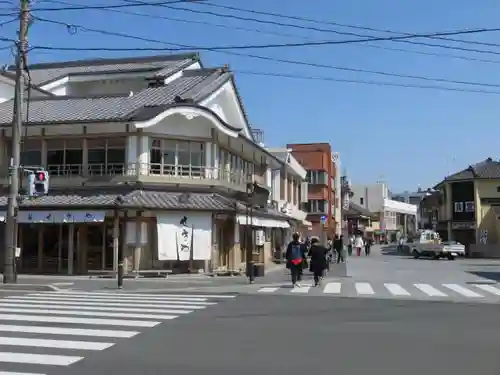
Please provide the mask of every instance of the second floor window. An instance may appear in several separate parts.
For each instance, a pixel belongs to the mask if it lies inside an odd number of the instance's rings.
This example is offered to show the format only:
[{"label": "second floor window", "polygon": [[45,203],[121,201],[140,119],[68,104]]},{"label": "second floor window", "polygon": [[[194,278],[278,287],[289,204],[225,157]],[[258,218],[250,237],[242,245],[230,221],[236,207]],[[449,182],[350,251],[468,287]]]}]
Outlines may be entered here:
[{"label": "second floor window", "polygon": [[364,198],[362,197],[359,198],[360,205],[364,205]]},{"label": "second floor window", "polygon": [[125,171],[126,155],[126,139],[121,137],[113,139],[91,139],[87,140],[88,158],[88,167],[90,175],[114,175],[121,174]]},{"label": "second floor window", "polygon": [[454,202],[454,212],[456,213],[460,213],[464,211],[463,202]]},{"label": "second floor window", "polygon": [[198,142],[175,140],[170,140],[152,139],[150,154],[151,173],[156,174],[163,174],[179,176],[201,175],[205,168],[205,151],[203,142]]},{"label": "second floor window", "polygon": [[465,205],[465,211],[468,212],[475,212],[475,202],[471,201],[467,201],[469,202],[465,202],[464,207]]},{"label": "second floor window", "polygon": [[309,200],[307,205],[308,207],[308,212],[313,213],[326,213],[327,211],[327,201],[323,200]]},{"label": "second floor window", "polygon": [[82,175],[83,153],[83,143],[81,139],[69,139],[67,140],[54,139],[50,140],[47,140],[47,167],[49,172],[54,175]]}]

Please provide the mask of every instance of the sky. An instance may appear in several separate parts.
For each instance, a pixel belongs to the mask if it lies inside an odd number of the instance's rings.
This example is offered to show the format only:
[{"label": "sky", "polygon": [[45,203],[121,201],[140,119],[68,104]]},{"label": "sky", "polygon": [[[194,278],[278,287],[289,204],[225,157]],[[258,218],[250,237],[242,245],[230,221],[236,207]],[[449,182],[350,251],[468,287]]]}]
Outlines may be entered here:
[{"label": "sky", "polygon": [[[264,131],[266,147],[278,147],[290,143],[329,142],[340,155],[343,166],[352,183],[387,182],[392,192],[431,187],[450,174],[489,157],[498,159],[500,132],[497,118],[500,113],[500,31],[470,35],[459,35],[451,38],[499,45],[491,46],[431,39],[414,39],[421,42],[484,51],[477,52],[417,45],[392,41],[229,51],[309,63],[313,66],[284,63],[209,51],[200,53],[206,67],[228,64],[236,73],[236,81],[252,126]],[[327,23],[319,24],[219,9],[200,4],[181,4],[176,7],[303,26],[292,27],[190,12],[157,6],[121,8],[120,13],[102,10],[44,11],[35,9],[65,7],[55,0],[35,0],[33,5],[35,20],[29,32],[29,45],[55,48],[51,50],[33,49],[28,56],[30,63],[101,57],[115,57],[164,54],[172,52],[144,51],[61,51],[56,48],[166,48],[171,43],[195,46],[252,45],[357,39],[352,36],[340,35],[334,31],[386,37],[392,34],[334,25],[339,24],[408,33],[423,33],[499,27],[500,2],[488,0],[401,1],[393,0],[364,1],[300,0],[210,0],[211,3],[313,19]],[[37,18],[155,40],[151,42],[87,31],[80,27],[68,29],[63,25],[37,20]],[[123,4],[121,0],[64,0],[72,4],[89,6]],[[384,86],[380,83],[456,88],[482,92],[466,92],[404,87]],[[12,19],[8,14],[15,1],[0,1],[0,23]],[[0,28],[0,37],[14,38],[17,25],[13,22]],[[376,71],[428,79],[402,78],[372,73],[347,71],[343,68]],[[12,64],[12,53],[7,49],[0,52],[1,64]],[[483,83],[489,86],[442,83],[433,79]],[[272,74],[312,77],[326,77],[326,79],[304,79],[277,77]],[[338,80],[356,80],[366,83],[345,83]],[[248,72],[260,72],[272,75],[253,75]],[[122,12],[136,12],[146,16],[126,14]],[[9,44],[0,41],[0,48]],[[499,94],[488,94],[483,91],[493,91]]]}]

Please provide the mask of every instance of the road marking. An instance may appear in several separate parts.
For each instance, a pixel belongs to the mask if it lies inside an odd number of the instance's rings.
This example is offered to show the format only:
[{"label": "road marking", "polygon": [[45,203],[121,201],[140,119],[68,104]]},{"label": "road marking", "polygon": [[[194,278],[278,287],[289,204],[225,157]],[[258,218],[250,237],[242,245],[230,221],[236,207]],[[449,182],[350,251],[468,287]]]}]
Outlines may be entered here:
[{"label": "road marking", "polygon": [[[162,307],[177,305],[184,306],[182,307],[190,306],[190,308],[198,306],[209,306],[216,305],[216,302],[198,302],[176,301],[150,301],[152,302],[144,301],[124,301],[120,299],[112,300],[106,300],[90,298],[83,299],[77,298],[51,297],[22,296],[4,297],[4,300],[27,301],[34,303],[57,303],[64,304],[64,302],[75,302],[77,305],[84,304],[88,302],[93,302],[101,306],[111,305],[122,306]],[[44,301],[42,302],[34,302],[36,301]]]},{"label": "road marking", "polygon": [[13,346],[41,347],[46,348],[70,349],[83,350],[92,350],[99,351],[104,350],[114,345],[113,343],[98,342],[78,341],[56,340],[46,339],[24,338],[4,337],[0,337],[0,345]]},{"label": "road marking", "polygon": [[258,292],[265,293],[271,293],[275,292],[279,289],[281,289],[278,287],[263,287],[258,290]]},{"label": "road marking", "polygon": [[0,371],[0,375],[44,375],[46,374],[32,373],[24,373],[16,372],[4,371]]},{"label": "road marking", "polygon": [[126,326],[133,327],[145,327],[150,328],[162,323],[158,321],[140,321],[130,320],[96,319],[84,318],[64,317],[44,316],[28,315],[6,314],[0,314],[0,320],[23,321],[55,323],[85,324],[94,325]]},{"label": "road marking", "polygon": [[496,295],[500,295],[500,290],[497,288],[491,285],[487,285],[477,284],[474,286],[482,290]]},{"label": "road marking", "polygon": [[369,283],[355,283],[355,288],[358,295],[371,295],[375,294],[374,290],[373,289]]},{"label": "road marking", "polygon": [[26,313],[35,314],[60,315],[68,315],[91,316],[99,317],[122,318],[145,319],[151,319],[170,320],[179,317],[176,315],[139,314],[131,313],[118,313],[108,312],[86,311],[73,310],[67,311],[63,311],[51,309],[36,309],[4,308],[0,307],[0,312],[14,313],[18,313],[22,314]]},{"label": "road marking", "polygon": [[341,292],[341,290],[342,284],[338,282],[332,282],[326,284],[323,290],[323,293],[330,294],[340,294]]},{"label": "road marking", "polygon": [[49,365],[64,366],[68,366],[83,359],[84,357],[73,356],[51,355],[47,355],[26,353],[4,352],[0,352],[0,362],[17,363],[34,364]]},{"label": "road marking", "polygon": [[311,286],[299,286],[301,287],[296,287],[291,290],[291,293],[304,293],[302,294],[308,293],[311,288]]},{"label": "road marking", "polygon": [[68,310],[75,309],[79,310],[102,311],[132,312],[143,313],[148,313],[171,314],[188,314],[193,312],[195,310],[169,309],[153,309],[131,308],[109,307],[102,307],[96,303],[97,306],[79,306],[76,302],[74,306],[66,306],[45,304],[35,305],[27,303],[2,303],[0,299],[0,307],[25,308],[32,308],[51,309]]},{"label": "road marking", "polygon": [[73,291],[62,291],[60,292],[54,292],[57,294],[78,294],[78,295],[115,296],[148,297],[165,298],[176,298],[174,299],[183,298],[192,298],[203,299],[212,298],[231,299],[236,297],[236,295],[212,294],[168,294],[163,293],[153,294],[132,293],[110,292],[95,292]]},{"label": "road marking", "polygon": [[447,294],[444,293],[440,291],[428,284],[415,284],[413,285],[424,293],[432,297],[447,297]]},{"label": "road marking", "polygon": [[37,326],[2,325],[0,325],[0,332],[32,333],[41,334],[66,335],[99,337],[116,338],[130,338],[139,334],[141,332],[133,331],[112,330],[90,329],[68,328]]},{"label": "road marking", "polygon": [[399,285],[397,284],[387,283],[383,285],[386,287],[386,288],[392,295],[397,296],[410,296],[411,294],[409,292]]},{"label": "road marking", "polygon": [[161,301],[165,301],[167,302],[173,300],[177,301],[190,302],[206,302],[209,298],[191,298],[187,297],[183,298],[179,297],[154,297],[132,296],[123,296],[119,294],[108,295],[86,294],[80,294],[68,292],[47,292],[43,293],[30,294],[30,296],[37,296],[58,297],[56,298],[62,297],[66,298],[67,297],[77,299],[87,299],[89,298],[103,300],[108,300],[135,301],[145,301],[147,300],[156,302]]},{"label": "road marking", "polygon": [[455,284],[443,284],[443,286],[460,294],[466,297],[471,298],[483,298],[483,296],[473,291],[459,285]]}]

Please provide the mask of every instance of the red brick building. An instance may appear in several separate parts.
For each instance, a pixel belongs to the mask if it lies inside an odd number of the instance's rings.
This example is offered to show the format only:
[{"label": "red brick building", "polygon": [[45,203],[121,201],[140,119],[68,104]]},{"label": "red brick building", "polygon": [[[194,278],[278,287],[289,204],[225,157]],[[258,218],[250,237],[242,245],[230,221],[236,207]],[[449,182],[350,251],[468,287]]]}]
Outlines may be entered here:
[{"label": "red brick building", "polygon": [[308,201],[306,209],[308,213],[307,220],[313,223],[312,231],[311,235],[319,235],[322,230],[321,222],[320,220],[323,215],[327,217],[326,229],[329,235],[334,235],[336,224],[334,207],[336,203],[335,180],[337,172],[335,164],[332,159],[332,149],[329,143],[313,143],[309,144],[288,144],[287,148],[291,149],[293,155],[297,160],[308,172]]}]

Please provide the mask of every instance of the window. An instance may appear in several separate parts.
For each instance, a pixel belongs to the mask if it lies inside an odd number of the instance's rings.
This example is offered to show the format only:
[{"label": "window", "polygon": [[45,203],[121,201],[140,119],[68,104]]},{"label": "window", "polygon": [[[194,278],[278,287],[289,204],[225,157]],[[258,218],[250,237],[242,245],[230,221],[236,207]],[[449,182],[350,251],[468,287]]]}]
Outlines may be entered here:
[{"label": "window", "polygon": [[[199,142],[153,139],[151,145],[150,153],[151,169],[151,173],[156,174],[163,174],[179,176],[200,176],[205,169],[205,156],[204,143]],[[224,156],[221,152],[220,158],[222,164]]]},{"label": "window", "polygon": [[454,212],[459,213],[459,212],[463,212],[463,202],[454,202]]},{"label": "window", "polygon": [[106,140],[106,139],[87,139],[88,159],[88,171],[90,175],[113,175],[122,174],[125,169],[126,158],[125,143],[126,143],[125,138],[118,137],[120,138]]},{"label": "window", "polygon": [[469,202],[465,202],[465,211],[468,212],[475,212],[475,202],[471,201],[467,201]]},{"label": "window", "polygon": [[327,211],[327,201],[323,200],[309,200],[307,205],[308,207],[308,212],[315,213],[326,213]]},{"label": "window", "polygon": [[51,174],[63,176],[66,175],[80,175],[82,171],[83,156],[82,141],[81,139],[74,139],[66,140],[55,139],[47,141],[47,168]]},{"label": "window", "polygon": [[497,192],[500,192],[500,186],[497,187]]},{"label": "window", "polygon": [[307,172],[307,181],[312,184],[317,184],[328,185],[328,176],[326,172],[324,171],[313,170]]},{"label": "window", "polygon": [[364,205],[364,198],[362,197],[359,198],[360,205]]}]

